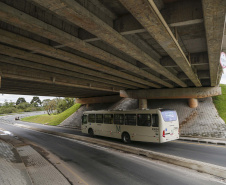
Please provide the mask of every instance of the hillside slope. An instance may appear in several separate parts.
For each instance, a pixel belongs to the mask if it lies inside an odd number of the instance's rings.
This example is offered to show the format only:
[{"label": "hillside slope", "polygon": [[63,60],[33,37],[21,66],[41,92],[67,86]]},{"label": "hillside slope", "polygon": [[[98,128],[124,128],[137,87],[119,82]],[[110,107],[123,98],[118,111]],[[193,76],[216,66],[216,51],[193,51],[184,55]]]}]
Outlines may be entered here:
[{"label": "hillside slope", "polygon": [[28,117],[23,118],[22,121],[24,121],[38,123],[52,125],[58,125],[74,113],[79,109],[80,105],[81,104],[76,104],[74,105],[68,109],[61,113],[56,115],[46,115],[48,114],[34,116]]},{"label": "hillside slope", "polygon": [[222,95],[214,97],[213,96],[213,101],[218,112],[221,118],[226,122],[226,84],[222,84],[220,85],[222,90]]}]

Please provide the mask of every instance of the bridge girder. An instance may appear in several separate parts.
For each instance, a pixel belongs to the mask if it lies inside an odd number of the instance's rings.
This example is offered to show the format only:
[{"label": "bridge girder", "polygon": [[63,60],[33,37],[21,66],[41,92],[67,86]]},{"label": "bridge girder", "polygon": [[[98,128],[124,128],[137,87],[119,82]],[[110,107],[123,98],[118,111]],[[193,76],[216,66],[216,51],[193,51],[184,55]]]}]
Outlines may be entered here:
[{"label": "bridge girder", "polygon": [[[20,92],[29,93],[29,88],[22,87],[23,82],[30,87],[34,84],[42,84],[48,89],[35,89],[41,94],[55,94],[59,96],[76,96],[81,97],[98,96],[115,94],[121,90],[128,90],[174,88],[210,87],[219,85],[222,69],[219,63],[220,51],[225,48],[225,43],[221,44],[225,33],[224,27],[225,23],[226,4],[224,0],[171,0],[114,0],[110,2],[99,0],[87,0],[85,4],[78,0],[52,0],[48,1],[40,0],[23,0],[19,1],[13,0],[1,0],[0,5],[0,67],[3,86],[0,90],[4,93],[9,92]],[[13,79],[21,82],[15,88],[5,84],[4,81],[10,81],[11,85]],[[46,84],[56,88],[56,93],[47,88]],[[61,87],[67,87],[68,92],[64,92]],[[72,93],[75,88],[80,90]]]}]

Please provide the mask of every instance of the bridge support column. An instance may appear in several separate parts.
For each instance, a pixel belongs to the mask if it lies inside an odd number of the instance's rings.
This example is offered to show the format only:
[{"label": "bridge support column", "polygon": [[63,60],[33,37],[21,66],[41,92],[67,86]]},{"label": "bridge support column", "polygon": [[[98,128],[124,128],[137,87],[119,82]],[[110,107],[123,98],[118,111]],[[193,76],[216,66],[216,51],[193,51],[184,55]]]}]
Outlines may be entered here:
[{"label": "bridge support column", "polygon": [[147,99],[139,99],[139,109],[147,109]]},{"label": "bridge support column", "polygon": [[198,105],[198,99],[194,98],[190,98],[189,100],[188,98],[188,104],[190,108],[196,108]]}]

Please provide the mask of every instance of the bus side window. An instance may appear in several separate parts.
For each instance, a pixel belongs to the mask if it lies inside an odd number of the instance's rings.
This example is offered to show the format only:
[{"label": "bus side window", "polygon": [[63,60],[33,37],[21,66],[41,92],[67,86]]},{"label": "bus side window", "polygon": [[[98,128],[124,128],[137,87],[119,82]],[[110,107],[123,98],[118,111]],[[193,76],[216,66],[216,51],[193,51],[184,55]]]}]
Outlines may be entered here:
[{"label": "bus side window", "polygon": [[124,123],[124,114],[114,114],[114,124],[123,125]]},{"label": "bus side window", "polygon": [[152,114],[152,127],[159,127],[159,119],[158,114]]},{"label": "bus side window", "polygon": [[113,114],[105,114],[104,117],[104,123],[107,124],[113,124]]},{"label": "bus side window", "polygon": [[96,114],[96,123],[103,123],[103,114]]},{"label": "bus side window", "polygon": [[87,124],[87,115],[83,115],[82,118],[82,124]]},{"label": "bus side window", "polygon": [[150,128],[151,124],[151,115],[149,114],[138,114],[137,117],[137,125],[140,126],[147,126],[148,127],[149,126]]},{"label": "bus side window", "polygon": [[89,114],[88,117],[88,122],[95,123],[95,114]]},{"label": "bus side window", "polygon": [[125,125],[136,125],[136,114],[125,114]]}]

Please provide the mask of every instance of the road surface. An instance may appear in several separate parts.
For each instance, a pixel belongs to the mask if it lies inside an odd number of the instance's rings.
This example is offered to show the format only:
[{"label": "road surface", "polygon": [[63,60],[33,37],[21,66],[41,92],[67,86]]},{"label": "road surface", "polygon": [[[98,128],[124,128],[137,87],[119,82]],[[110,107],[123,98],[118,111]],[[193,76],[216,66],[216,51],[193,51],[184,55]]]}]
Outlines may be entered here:
[{"label": "road surface", "polygon": [[[197,172],[183,168],[157,161],[152,161],[152,160],[137,156],[120,152],[113,150],[81,142],[63,138],[50,135],[34,131],[13,126],[14,125],[6,122],[2,123],[0,119],[0,128],[10,131],[19,137],[30,141],[56,155],[67,164],[70,168],[71,173],[80,177],[85,184],[98,185],[106,184],[109,185],[116,185],[126,184],[130,185],[141,184],[143,185],[148,184],[162,184],[167,185],[171,184],[175,185],[180,184],[194,184],[198,185],[201,184],[205,185],[212,184],[226,184],[225,182],[220,179],[208,175],[200,174]],[[185,142],[174,142],[166,145],[154,144],[148,144],[136,143],[132,145],[143,147],[150,147],[154,150],[157,150],[162,152],[170,150],[170,153],[184,154],[184,151],[179,148],[185,148],[190,146],[194,150],[189,154],[195,153],[195,148],[202,147],[198,152],[199,156],[202,152],[205,157],[205,149],[210,149],[214,151],[217,147],[213,146],[197,145],[189,144]],[[71,130],[54,127],[44,127],[49,129],[60,130],[64,132],[68,132]],[[226,151],[225,148],[220,148],[219,146],[220,151]],[[208,152],[214,157],[213,152]],[[118,140],[114,140],[112,141],[119,142]],[[70,131],[74,133],[78,131]]]}]

